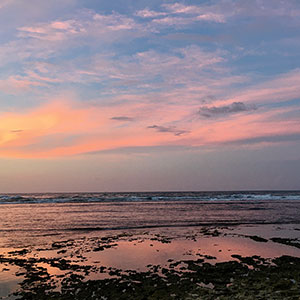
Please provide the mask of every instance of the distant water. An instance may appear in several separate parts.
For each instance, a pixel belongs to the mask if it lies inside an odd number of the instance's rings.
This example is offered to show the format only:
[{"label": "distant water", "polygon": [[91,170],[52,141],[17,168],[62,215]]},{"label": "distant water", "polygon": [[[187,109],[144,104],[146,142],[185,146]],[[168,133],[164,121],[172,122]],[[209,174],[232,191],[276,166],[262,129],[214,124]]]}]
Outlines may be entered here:
[{"label": "distant water", "polygon": [[283,191],[267,192],[165,192],[143,193],[65,193],[25,194],[0,194],[0,247],[36,245],[53,240],[85,233],[89,231],[112,230],[120,230],[161,227],[170,228],[178,226],[184,226],[240,224],[267,224],[300,223],[300,191],[287,192]]},{"label": "distant water", "polygon": [[300,200],[300,191],[241,191],[235,191],[233,192],[143,192],[121,193],[43,193],[21,194],[0,194],[0,204],[11,203],[61,203],[78,202],[82,203],[93,202],[140,202],[149,201],[153,202],[162,201],[243,201],[270,200]]}]

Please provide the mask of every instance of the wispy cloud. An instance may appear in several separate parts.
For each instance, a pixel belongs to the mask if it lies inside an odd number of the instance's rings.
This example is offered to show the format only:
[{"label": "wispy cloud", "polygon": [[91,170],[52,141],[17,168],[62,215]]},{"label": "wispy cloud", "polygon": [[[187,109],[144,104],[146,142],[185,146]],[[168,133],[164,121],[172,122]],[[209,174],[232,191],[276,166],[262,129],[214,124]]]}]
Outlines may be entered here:
[{"label": "wispy cloud", "polygon": [[216,13],[213,6],[189,5],[185,5],[181,3],[176,3],[172,4],[165,4],[163,5],[170,13],[175,14],[181,14],[185,15],[194,16],[195,20],[212,21],[221,23],[225,22],[225,18],[224,14],[218,13]]},{"label": "wispy cloud", "polygon": [[23,70],[24,75],[18,77],[18,81],[22,81],[27,82],[27,87],[33,88],[42,86],[47,87],[54,85],[70,83],[74,83],[82,85],[93,83],[103,84],[102,93],[106,92],[110,93],[126,91],[126,93],[144,91],[148,92],[155,89],[174,90],[181,86],[187,93],[192,85],[197,85],[198,92],[200,87],[204,89],[215,88],[222,83],[228,85],[235,81],[245,80],[241,77],[235,76],[226,76],[222,82],[220,79],[219,66],[226,61],[225,54],[221,53],[208,52],[196,46],[175,49],[168,54],[152,50],[148,51],[140,52],[130,55],[115,58],[114,54],[97,54],[93,56],[87,61],[85,59],[72,61],[67,61],[61,64],[55,64],[48,62],[38,61],[34,63],[24,63]]},{"label": "wispy cloud", "polygon": [[167,14],[167,12],[161,12],[153,11],[148,8],[145,8],[145,9],[137,11],[136,14],[138,16],[144,18],[154,18],[164,16],[168,15]]},{"label": "wispy cloud", "polygon": [[175,136],[179,136],[183,134],[189,133],[190,132],[186,130],[182,130],[175,128],[177,127],[168,127],[155,125],[152,125],[147,127],[147,128],[152,129],[154,129],[158,132],[165,133],[171,133],[175,135]]},{"label": "wispy cloud", "polygon": [[136,154],[140,154],[159,153],[157,154],[172,152],[178,152],[188,150],[190,150],[190,148],[185,146],[177,145],[164,145],[162,146],[145,146],[127,147],[123,147],[111,149],[97,151],[82,153],[84,155],[89,155],[110,154],[117,154],[121,155]]},{"label": "wispy cloud", "polygon": [[199,22],[203,21],[210,22],[225,23],[225,17],[223,14],[215,12],[214,7],[192,5],[192,6],[185,5],[181,3],[175,3],[173,4],[164,4],[161,6],[162,10],[158,11],[154,11],[147,8],[136,12],[137,16],[148,19],[151,19],[151,24],[150,22],[149,27],[153,26],[157,30],[157,25],[166,26],[185,26],[191,24],[195,22]]},{"label": "wispy cloud", "polygon": [[48,24],[41,24],[37,26],[27,27],[29,26],[20,27],[19,30],[20,31],[19,36],[22,37],[32,38],[51,41],[58,41],[63,40],[73,35],[75,35],[86,32],[83,25],[78,22],[74,20],[68,20],[64,21],[55,21]]},{"label": "wispy cloud", "polygon": [[288,72],[275,76],[270,80],[265,81],[249,87],[244,88],[239,92],[232,94],[232,98],[235,102],[239,102],[264,103],[273,103],[291,100],[294,99],[299,98],[300,90],[300,69],[296,68]]},{"label": "wispy cloud", "polygon": [[134,118],[133,118],[126,116],[115,116],[117,117],[112,117],[111,120],[119,121],[123,121],[127,122],[130,121],[128,122],[134,121]]},{"label": "wispy cloud", "polygon": [[45,83],[38,81],[33,78],[24,77],[20,76],[10,76],[9,78],[5,79],[0,79],[0,89],[1,91],[6,93],[15,95],[29,91],[33,88],[36,87],[45,86]]},{"label": "wispy cloud", "polygon": [[[86,10],[73,17],[75,18],[64,20],[55,20],[51,22],[40,23],[29,26],[23,26],[18,28],[19,32],[19,37],[43,40],[52,42],[56,42],[79,38],[84,39],[84,38],[93,37],[101,38],[107,41],[111,41],[122,38],[122,33],[123,35],[127,32],[134,32],[143,31],[142,26],[136,23],[133,18],[115,13],[107,15],[96,13],[93,11]],[[113,33],[116,36],[112,36]]]},{"label": "wispy cloud", "polygon": [[300,131],[299,133],[295,133],[289,134],[290,133],[283,134],[271,135],[267,135],[263,136],[240,139],[233,141],[225,143],[223,144],[238,145],[245,145],[266,144],[280,144],[286,142],[299,142],[300,140]]}]

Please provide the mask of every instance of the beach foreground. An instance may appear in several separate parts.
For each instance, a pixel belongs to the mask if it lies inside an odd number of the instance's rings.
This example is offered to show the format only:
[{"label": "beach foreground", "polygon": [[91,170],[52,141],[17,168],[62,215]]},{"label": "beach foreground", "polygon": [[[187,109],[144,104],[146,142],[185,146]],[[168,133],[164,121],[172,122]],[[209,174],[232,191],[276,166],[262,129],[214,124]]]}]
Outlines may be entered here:
[{"label": "beach foreground", "polygon": [[295,224],[277,224],[257,225],[216,226],[204,226],[101,231],[87,230],[63,240],[49,238],[48,244],[18,248],[2,248],[0,258],[0,299],[146,299],[299,299],[300,293],[300,226]]}]

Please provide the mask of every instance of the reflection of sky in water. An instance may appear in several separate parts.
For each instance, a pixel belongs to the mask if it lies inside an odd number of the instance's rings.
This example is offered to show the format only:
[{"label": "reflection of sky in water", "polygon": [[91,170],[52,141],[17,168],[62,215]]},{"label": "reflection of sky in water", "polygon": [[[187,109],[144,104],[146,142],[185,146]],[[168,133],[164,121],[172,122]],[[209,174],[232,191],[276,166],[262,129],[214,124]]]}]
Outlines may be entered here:
[{"label": "reflection of sky in water", "polygon": [[[18,267],[7,264],[0,263],[0,299],[8,299],[6,298],[5,298],[8,294],[12,292],[18,288],[18,283],[19,283],[25,278],[22,276],[15,277],[15,273],[19,271]],[[9,299],[15,299],[12,295]]]},{"label": "reflection of sky in water", "polygon": [[244,256],[249,256],[258,255],[267,258],[277,257],[283,255],[300,256],[300,249],[280,244],[277,244],[270,241],[266,243],[256,242],[249,238],[236,236],[232,237],[225,236],[213,237],[207,236],[196,240],[196,241],[184,239],[171,240],[171,243],[164,243],[147,239],[141,242],[134,241],[130,242],[126,241],[119,241],[117,247],[108,249],[102,252],[91,252],[87,253],[88,260],[92,261],[100,261],[101,265],[124,269],[137,269],[145,271],[148,264],[157,265],[168,265],[168,259],[173,259],[174,261],[181,260],[204,258],[204,255],[214,256],[216,259],[207,261],[211,263],[232,260],[231,255],[236,254]]}]

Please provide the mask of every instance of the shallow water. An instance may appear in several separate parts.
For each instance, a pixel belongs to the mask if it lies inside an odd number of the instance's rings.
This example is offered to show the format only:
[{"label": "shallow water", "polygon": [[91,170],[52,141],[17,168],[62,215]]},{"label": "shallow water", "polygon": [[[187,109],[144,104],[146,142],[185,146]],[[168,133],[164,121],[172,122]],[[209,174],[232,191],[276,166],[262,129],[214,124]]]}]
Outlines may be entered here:
[{"label": "shallow water", "polygon": [[84,231],[99,230],[147,228],[156,228],[163,227],[170,228],[175,227],[217,224],[273,224],[300,223],[300,200],[291,200],[287,199],[277,200],[256,200],[249,201],[158,201],[118,202],[47,203],[15,204],[0,204],[0,247],[18,247],[38,245],[53,240],[79,235]]},{"label": "shallow water", "polygon": [[[54,246],[50,241],[43,247],[28,247],[28,253],[20,254],[12,248],[1,249],[3,257],[11,258],[12,261],[0,264],[0,298],[18,289],[18,284],[24,279],[24,275],[16,277],[16,274],[25,272],[23,268],[15,265],[14,259],[37,260],[31,264],[36,268],[43,268],[49,274],[56,286],[55,291],[60,291],[61,280],[69,276],[70,272],[74,274],[84,275],[85,280],[98,280],[115,277],[118,275],[111,275],[109,271],[126,272],[132,271],[145,272],[155,266],[159,266],[158,275],[164,267],[168,269],[173,262],[180,262],[174,269],[184,273],[185,261],[203,259],[211,264],[233,260],[238,260],[231,255],[240,255],[244,257],[256,255],[268,259],[288,255],[300,258],[300,252],[299,248],[272,242],[270,237],[291,237],[300,241],[300,226],[291,224],[283,225],[244,225],[220,227],[213,226],[161,228],[144,229],[103,231],[82,233],[79,237],[69,236],[70,239]],[[257,242],[250,238],[254,235],[258,235],[267,238],[267,242]],[[68,261],[71,266],[61,269],[60,263],[62,259]],[[72,269],[71,265],[83,267],[79,268]],[[100,246],[104,246],[103,250],[96,250]],[[52,265],[53,261],[57,262],[58,266]],[[85,267],[89,268],[88,276]],[[11,295],[8,299],[14,299]],[[103,272],[99,271],[102,266]]]}]

